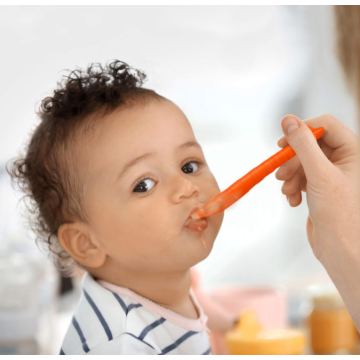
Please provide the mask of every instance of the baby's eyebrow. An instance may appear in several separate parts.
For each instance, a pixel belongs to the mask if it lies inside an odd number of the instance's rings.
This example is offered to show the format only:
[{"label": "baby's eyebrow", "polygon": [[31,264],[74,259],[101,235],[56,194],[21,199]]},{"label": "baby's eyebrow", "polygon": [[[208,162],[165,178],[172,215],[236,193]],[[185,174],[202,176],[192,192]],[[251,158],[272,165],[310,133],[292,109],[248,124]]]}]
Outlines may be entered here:
[{"label": "baby's eyebrow", "polygon": [[190,141],[188,142],[187,142],[183,144],[178,146],[177,149],[181,149],[189,147],[197,147],[201,148],[201,146],[195,141]]},{"label": "baby's eyebrow", "polygon": [[123,169],[119,175],[116,181],[117,181],[121,178],[128,172],[130,168],[134,166],[138,163],[154,155],[154,153],[146,153],[132,160],[132,161],[125,165]]},{"label": "baby's eyebrow", "polygon": [[[154,155],[153,151],[142,155],[134,159],[125,165],[123,169],[117,178],[116,182],[117,181],[125,175],[129,170],[131,168],[140,162],[145,160]],[[185,148],[194,147],[199,147],[201,150],[201,146],[195,141],[190,141],[180,145],[175,149],[180,150],[181,150]]]}]

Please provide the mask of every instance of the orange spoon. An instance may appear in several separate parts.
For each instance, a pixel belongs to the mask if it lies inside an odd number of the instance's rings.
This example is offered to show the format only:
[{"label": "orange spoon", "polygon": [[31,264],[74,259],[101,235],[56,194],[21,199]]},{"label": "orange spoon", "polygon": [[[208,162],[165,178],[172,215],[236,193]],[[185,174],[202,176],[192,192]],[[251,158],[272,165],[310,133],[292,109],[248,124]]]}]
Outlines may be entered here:
[{"label": "orange spoon", "polygon": [[[208,217],[224,211],[247,193],[256,185],[276,169],[285,163],[296,155],[292,148],[289,145],[284,148],[268,159],[252,170],[233,184],[228,188],[211,199],[206,204],[191,215],[191,219],[198,219]],[[322,127],[315,129],[309,126],[308,126],[317,140],[324,134],[324,128]]]}]

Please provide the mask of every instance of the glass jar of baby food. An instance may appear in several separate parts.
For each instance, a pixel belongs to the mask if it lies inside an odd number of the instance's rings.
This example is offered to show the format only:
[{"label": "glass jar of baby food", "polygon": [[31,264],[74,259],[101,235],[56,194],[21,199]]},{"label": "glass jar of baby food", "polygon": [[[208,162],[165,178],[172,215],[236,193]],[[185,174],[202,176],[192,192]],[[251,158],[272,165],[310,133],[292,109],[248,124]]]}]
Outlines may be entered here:
[{"label": "glass jar of baby food", "polygon": [[318,291],[318,293],[313,295],[312,301],[313,305],[313,309],[309,317],[308,321],[310,333],[310,340],[313,353],[318,355],[333,354],[352,354],[356,351],[358,340],[358,335],[357,330],[351,318],[339,293],[335,290],[330,292],[328,291]]},{"label": "glass jar of baby food", "polygon": [[227,347],[231,355],[302,355],[305,347],[305,334],[301,331],[294,329],[265,329],[259,324],[253,311],[248,311],[243,313],[240,317],[238,325],[235,329],[226,334],[226,339]]}]

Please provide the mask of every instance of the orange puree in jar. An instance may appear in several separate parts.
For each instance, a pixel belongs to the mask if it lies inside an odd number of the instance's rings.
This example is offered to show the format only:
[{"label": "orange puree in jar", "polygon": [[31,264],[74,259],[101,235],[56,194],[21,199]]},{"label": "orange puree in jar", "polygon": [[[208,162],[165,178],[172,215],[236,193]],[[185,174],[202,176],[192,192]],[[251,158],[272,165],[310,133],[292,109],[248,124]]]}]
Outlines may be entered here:
[{"label": "orange puree in jar", "polygon": [[247,311],[240,316],[238,326],[234,329],[226,334],[226,339],[227,347],[231,355],[301,355],[305,346],[305,334],[299,330],[291,329],[265,329],[260,326],[253,311]]},{"label": "orange puree in jar", "polygon": [[356,328],[338,292],[334,292],[333,294],[323,295],[318,295],[312,299],[314,307],[309,319],[310,336],[311,340],[311,346],[314,354],[350,354],[354,352],[356,348],[358,340],[358,336]]}]

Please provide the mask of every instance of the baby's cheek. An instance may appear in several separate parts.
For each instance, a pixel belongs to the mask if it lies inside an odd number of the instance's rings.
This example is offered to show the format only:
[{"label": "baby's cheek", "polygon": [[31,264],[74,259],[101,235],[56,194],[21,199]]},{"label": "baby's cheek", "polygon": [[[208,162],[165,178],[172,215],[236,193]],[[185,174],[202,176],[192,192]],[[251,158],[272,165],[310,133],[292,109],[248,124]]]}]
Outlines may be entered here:
[{"label": "baby's cheek", "polygon": [[220,212],[222,213],[217,214],[213,216],[212,216],[214,223],[215,230],[216,232],[216,237],[218,233],[222,224],[224,217],[224,212]]},{"label": "baby's cheek", "polygon": [[[216,180],[213,174],[211,172],[207,181],[204,188],[204,192],[206,193],[206,199],[204,200],[208,201],[215,196],[220,193],[220,189]],[[219,231],[223,221],[224,216],[224,212],[222,212],[218,214],[210,217],[209,220],[212,224],[214,226],[212,226],[214,233],[214,237],[216,237]]]},{"label": "baby's cheek", "polygon": [[208,197],[207,201],[211,199],[211,198],[219,193],[220,193],[220,189],[216,180],[214,176],[210,171],[208,175],[206,178],[205,177],[202,186],[202,192]]},{"label": "baby's cheek", "polygon": [[153,251],[157,251],[166,246],[166,239],[174,233],[174,231],[178,231],[178,224],[174,223],[176,219],[174,216],[171,216],[171,212],[165,205],[160,202],[154,201],[152,208],[147,211],[143,216],[139,224],[141,235],[146,241],[146,247],[148,247]]}]

